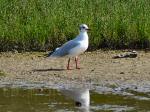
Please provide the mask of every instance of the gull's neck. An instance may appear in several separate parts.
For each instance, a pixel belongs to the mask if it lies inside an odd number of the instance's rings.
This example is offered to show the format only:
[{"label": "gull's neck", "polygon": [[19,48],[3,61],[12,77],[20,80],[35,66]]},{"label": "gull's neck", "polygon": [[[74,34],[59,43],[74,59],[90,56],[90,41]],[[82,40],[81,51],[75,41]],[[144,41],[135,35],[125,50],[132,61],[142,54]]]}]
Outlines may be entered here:
[{"label": "gull's neck", "polygon": [[88,42],[88,35],[86,31],[80,31],[80,32],[77,38],[80,40],[87,40]]}]

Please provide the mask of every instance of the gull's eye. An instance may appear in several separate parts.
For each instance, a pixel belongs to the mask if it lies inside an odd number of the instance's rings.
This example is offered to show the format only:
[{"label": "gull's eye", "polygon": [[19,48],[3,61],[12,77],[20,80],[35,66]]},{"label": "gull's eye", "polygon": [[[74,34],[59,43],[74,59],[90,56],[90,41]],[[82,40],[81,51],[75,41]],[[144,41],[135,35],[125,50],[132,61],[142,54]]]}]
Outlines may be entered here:
[{"label": "gull's eye", "polygon": [[84,25],[82,28],[85,29]]}]

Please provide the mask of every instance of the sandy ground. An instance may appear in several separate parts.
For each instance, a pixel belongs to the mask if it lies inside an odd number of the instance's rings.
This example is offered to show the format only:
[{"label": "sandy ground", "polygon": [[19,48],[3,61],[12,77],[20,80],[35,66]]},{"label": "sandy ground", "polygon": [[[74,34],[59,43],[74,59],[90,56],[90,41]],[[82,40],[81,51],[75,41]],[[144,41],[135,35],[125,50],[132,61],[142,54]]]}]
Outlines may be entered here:
[{"label": "sandy ground", "polygon": [[29,52],[25,53],[1,53],[0,56],[0,86],[4,86],[8,85],[12,86],[17,83],[22,84],[32,83],[33,84],[53,85],[57,85],[77,83],[77,85],[80,85],[81,83],[88,84],[91,86],[97,85],[104,86],[115,87],[119,87],[139,89],[142,91],[146,90],[146,91],[150,92],[150,52],[145,53],[144,51],[138,51],[138,57],[136,58],[131,58],[113,59],[112,57],[120,53],[123,53],[123,51],[103,51],[99,51],[91,52],[87,52],[82,55],[80,55],[80,65],[81,69],[77,70],[76,68],[75,70],[75,64],[73,59],[71,63],[73,69],[71,70],[66,70],[67,58],[57,59],[45,58],[43,55],[47,53],[33,53]]}]

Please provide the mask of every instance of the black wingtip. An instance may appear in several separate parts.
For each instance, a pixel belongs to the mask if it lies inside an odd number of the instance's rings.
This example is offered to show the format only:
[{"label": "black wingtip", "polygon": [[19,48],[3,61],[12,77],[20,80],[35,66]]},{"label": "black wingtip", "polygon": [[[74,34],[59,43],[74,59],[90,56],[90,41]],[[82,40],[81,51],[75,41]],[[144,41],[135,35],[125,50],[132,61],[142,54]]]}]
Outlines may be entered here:
[{"label": "black wingtip", "polygon": [[48,53],[47,57],[50,57],[52,55],[53,51],[52,51]]},{"label": "black wingtip", "polygon": [[49,52],[47,57],[50,57],[53,53],[59,49],[59,47],[54,50],[50,52]]}]

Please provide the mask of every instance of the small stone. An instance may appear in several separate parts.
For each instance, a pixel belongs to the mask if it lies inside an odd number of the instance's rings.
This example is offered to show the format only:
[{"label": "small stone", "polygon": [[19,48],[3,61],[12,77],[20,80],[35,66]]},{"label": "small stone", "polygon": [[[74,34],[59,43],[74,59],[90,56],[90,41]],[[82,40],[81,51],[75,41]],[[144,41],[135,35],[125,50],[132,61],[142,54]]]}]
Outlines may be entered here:
[{"label": "small stone", "polygon": [[124,72],[120,72],[120,74],[126,74]]},{"label": "small stone", "polygon": [[94,70],[95,69],[90,70],[93,72]]}]

